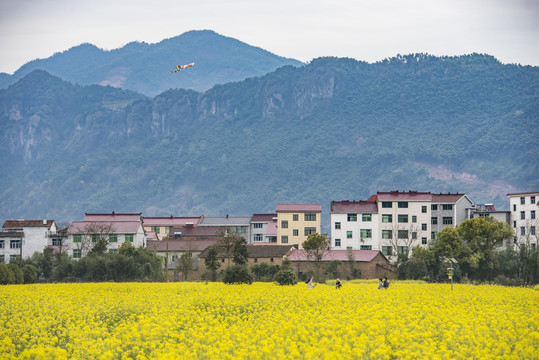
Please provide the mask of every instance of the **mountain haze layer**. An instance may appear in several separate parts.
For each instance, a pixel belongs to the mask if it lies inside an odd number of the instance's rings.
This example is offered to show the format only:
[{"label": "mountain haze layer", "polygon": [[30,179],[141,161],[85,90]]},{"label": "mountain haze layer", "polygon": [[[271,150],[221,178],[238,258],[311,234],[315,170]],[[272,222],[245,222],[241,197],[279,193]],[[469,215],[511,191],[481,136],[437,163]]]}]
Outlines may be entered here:
[{"label": "mountain haze layer", "polygon": [[[155,44],[149,44],[142,42],[132,42],[119,49],[104,51],[91,44],[82,44],[46,59],[37,59],[24,65],[12,75],[0,73],[0,88],[6,88],[34,70],[41,69],[70,82],[82,85],[98,84],[104,86],[108,85],[139,92],[150,96],[154,96],[166,90],[173,88],[193,89],[199,91],[204,91],[216,85],[244,79],[250,77],[263,75],[285,65],[300,66],[304,64],[296,60],[283,58],[259,48],[251,46],[237,40],[223,36],[209,30],[187,32],[179,36],[164,40]],[[195,66],[179,73],[168,74],[178,65],[184,65],[195,61]]]},{"label": "mountain haze layer", "polygon": [[466,192],[475,202],[494,202],[498,208],[507,208],[506,192],[537,190],[539,182],[539,68],[502,64],[490,56],[477,54],[457,57],[436,57],[422,54],[397,57],[373,64],[339,58],[319,58],[302,67],[286,66],[263,76],[216,86],[204,92],[189,90],[168,90],[152,98],[137,93],[109,87],[73,85],[43,71],[35,71],[0,93],[0,152],[2,168],[0,218],[52,218],[65,221],[80,219],[85,212],[142,212],[146,215],[248,215],[254,212],[274,212],[277,203],[322,203],[327,222],[330,200],[365,199],[377,191],[408,190],[443,192]]}]

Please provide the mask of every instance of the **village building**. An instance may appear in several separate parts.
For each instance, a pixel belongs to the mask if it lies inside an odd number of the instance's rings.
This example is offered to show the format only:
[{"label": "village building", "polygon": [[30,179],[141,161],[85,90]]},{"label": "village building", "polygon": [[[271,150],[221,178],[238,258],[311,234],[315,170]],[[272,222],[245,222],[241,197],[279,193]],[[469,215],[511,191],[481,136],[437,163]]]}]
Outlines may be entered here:
[{"label": "village building", "polygon": [[277,243],[277,214],[276,213],[272,214],[253,214],[250,221],[250,230],[251,236],[248,243],[252,244],[265,243]]},{"label": "village building", "polygon": [[144,229],[147,234],[147,238],[153,240],[160,240],[169,234],[172,228],[177,227],[197,227],[202,220],[204,216],[196,217],[175,217],[172,216],[168,217],[143,217],[143,223]]},{"label": "village building", "polygon": [[535,248],[538,242],[539,218],[538,219],[539,207],[539,191],[533,192],[510,193],[508,195],[510,204],[511,220],[511,225],[515,234],[515,244],[524,244]]},{"label": "village building", "polygon": [[35,252],[42,253],[46,247],[55,245],[54,240],[57,234],[57,226],[54,220],[6,220],[0,233],[0,263],[18,262],[22,257],[22,259],[31,257]]},{"label": "village building", "polygon": [[277,243],[281,245],[291,244],[300,247],[311,233],[321,233],[321,204],[277,204]]},{"label": "village building", "polygon": [[331,247],[335,249],[373,250],[379,250],[378,211],[376,202],[370,201],[350,201],[345,200],[341,201],[331,201],[331,230],[332,232]]}]

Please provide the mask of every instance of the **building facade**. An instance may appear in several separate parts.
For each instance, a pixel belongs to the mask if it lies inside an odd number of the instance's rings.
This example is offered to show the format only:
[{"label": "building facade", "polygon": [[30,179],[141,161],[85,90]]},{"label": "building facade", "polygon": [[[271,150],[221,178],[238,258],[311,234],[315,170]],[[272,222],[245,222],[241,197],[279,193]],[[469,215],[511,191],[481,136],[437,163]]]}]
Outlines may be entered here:
[{"label": "building facade", "polygon": [[277,204],[277,243],[281,245],[294,245],[300,247],[301,245],[311,233],[321,233],[321,204]]},{"label": "building facade", "polygon": [[528,244],[533,247],[537,246],[538,238],[537,232],[539,228],[538,214],[539,210],[539,191],[534,192],[516,193],[506,194],[509,198],[511,217],[510,224],[515,232],[515,243],[524,244]]},{"label": "building facade", "polygon": [[379,233],[378,228],[379,224],[378,209],[376,202],[372,201],[332,201],[331,206],[331,248],[336,249],[369,250],[379,250]]},{"label": "building facade", "polygon": [[4,223],[0,237],[0,262],[7,263],[18,261],[21,258],[29,258],[36,252],[42,253],[45,248],[53,245],[53,237],[57,232],[57,226],[54,220],[8,220]]},{"label": "building facade", "polygon": [[170,232],[173,227],[189,226],[193,227],[197,227],[201,221],[203,217],[175,217],[171,216],[169,217],[143,217],[143,222],[144,230],[148,233],[155,233],[155,240],[160,240],[167,236]]},{"label": "building facade", "polygon": [[250,223],[250,229],[251,237],[248,243],[252,244],[265,243],[277,243],[277,213],[273,214],[253,214]]},{"label": "building facade", "polygon": [[430,206],[431,210],[431,217],[430,221],[431,227],[431,233],[428,239],[436,240],[438,237],[438,233],[446,227],[449,226],[455,227],[459,225],[464,221],[468,219],[468,209],[474,208],[474,204],[467,195],[457,193],[453,194],[449,193],[445,194],[439,193],[441,194],[432,194],[432,202]]}]

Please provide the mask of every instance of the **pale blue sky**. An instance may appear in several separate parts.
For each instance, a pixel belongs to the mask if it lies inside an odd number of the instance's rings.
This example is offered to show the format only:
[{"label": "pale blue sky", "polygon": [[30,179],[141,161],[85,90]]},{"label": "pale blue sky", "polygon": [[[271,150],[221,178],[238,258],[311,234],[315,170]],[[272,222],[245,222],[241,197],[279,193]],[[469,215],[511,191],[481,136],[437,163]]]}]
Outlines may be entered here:
[{"label": "pale blue sky", "polygon": [[208,29],[270,51],[278,55],[307,62],[319,56],[349,57],[370,62],[401,54],[424,52],[436,55],[460,55],[475,52],[493,55],[504,63],[516,63],[539,66],[539,0],[283,0],[262,1],[256,0],[91,0],[0,0],[0,72],[12,73],[25,63],[36,58],[45,58],[85,42],[89,42],[103,49],[119,48],[131,41],[157,42],[193,30]]}]

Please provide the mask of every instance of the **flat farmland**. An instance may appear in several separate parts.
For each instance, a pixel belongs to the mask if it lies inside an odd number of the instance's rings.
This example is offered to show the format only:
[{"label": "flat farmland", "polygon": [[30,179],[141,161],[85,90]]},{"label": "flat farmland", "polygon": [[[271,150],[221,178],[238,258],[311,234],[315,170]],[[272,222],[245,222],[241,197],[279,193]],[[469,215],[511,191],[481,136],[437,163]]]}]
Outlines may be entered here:
[{"label": "flat farmland", "polygon": [[341,290],[321,283],[312,290],[302,283],[292,286],[279,286],[274,283],[255,283],[251,285],[225,285],[221,283],[107,283],[12,285],[0,286],[0,359],[322,359],[539,359],[539,291],[529,288],[463,285],[431,284],[393,281],[388,290],[377,290],[377,282],[344,282]]}]

